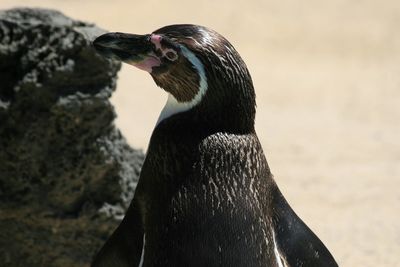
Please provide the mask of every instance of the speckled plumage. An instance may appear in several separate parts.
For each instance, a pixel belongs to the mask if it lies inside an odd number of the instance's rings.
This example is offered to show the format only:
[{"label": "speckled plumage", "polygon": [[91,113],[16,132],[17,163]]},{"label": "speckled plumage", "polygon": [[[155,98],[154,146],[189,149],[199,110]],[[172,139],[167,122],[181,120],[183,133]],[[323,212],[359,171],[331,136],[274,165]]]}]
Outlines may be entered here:
[{"label": "speckled plumage", "polygon": [[[122,223],[100,252],[92,266],[250,266],[254,267],[269,266],[337,266],[329,252],[322,243],[296,215],[287,203],[276,186],[254,129],[255,105],[255,95],[250,75],[243,61],[230,43],[218,33],[203,27],[191,25],[175,25],[165,27],[155,32],[157,40],[165,38],[175,46],[185,46],[203,64],[207,82],[206,92],[200,101],[186,110],[173,113],[159,121],[153,133],[133,201]],[[187,76],[199,77],[199,67],[186,60],[184,64],[166,62],[160,57],[161,65],[154,67],[151,74],[158,85],[177,98],[182,94],[190,100],[195,98],[196,90],[177,92],[186,86],[180,87],[179,75],[169,78],[172,73],[183,73]],[[188,79],[191,85],[197,81],[197,88],[200,79]]]}]

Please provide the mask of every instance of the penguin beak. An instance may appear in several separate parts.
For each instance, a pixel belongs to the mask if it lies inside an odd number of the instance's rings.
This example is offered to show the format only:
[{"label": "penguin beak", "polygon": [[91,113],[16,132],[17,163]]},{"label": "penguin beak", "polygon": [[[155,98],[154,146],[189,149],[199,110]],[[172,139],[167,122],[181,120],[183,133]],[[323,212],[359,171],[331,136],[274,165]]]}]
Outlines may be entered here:
[{"label": "penguin beak", "polygon": [[115,32],[117,33],[106,33],[96,38],[93,42],[93,46],[98,53],[108,58],[119,60],[151,73],[154,67],[157,67],[161,65],[161,60],[154,54],[154,44],[150,40],[150,35],[141,35],[122,33]]}]

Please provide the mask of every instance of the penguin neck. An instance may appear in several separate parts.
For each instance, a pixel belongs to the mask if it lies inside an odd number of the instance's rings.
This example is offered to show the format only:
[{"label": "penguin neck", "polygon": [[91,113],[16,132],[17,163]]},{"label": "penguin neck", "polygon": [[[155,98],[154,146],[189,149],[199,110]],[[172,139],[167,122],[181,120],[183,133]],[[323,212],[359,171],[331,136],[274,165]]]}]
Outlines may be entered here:
[{"label": "penguin neck", "polygon": [[182,113],[187,111],[191,109],[197,105],[200,100],[194,99],[193,101],[187,102],[179,102],[172,94],[168,94],[167,102],[166,103],[160,114],[156,124],[156,128],[159,124],[159,123],[168,118],[176,114]]},{"label": "penguin neck", "polygon": [[200,105],[199,106],[189,107],[186,105],[182,105],[176,104],[176,100],[169,98],[167,101],[167,105],[163,108],[155,127],[154,132],[161,128],[165,129],[172,127],[177,127],[181,129],[183,134],[189,130],[191,131],[194,129],[207,135],[219,132],[222,132],[234,134],[245,134],[254,132],[254,122],[250,116],[247,115],[251,112],[241,112],[233,107],[229,107],[229,104],[225,105],[226,110],[222,111],[217,108]]},{"label": "penguin neck", "polygon": [[[179,102],[173,95],[169,94],[166,104],[162,110],[156,124],[155,131],[162,123],[164,128],[169,124],[174,127],[181,125],[183,126],[182,131],[186,130],[183,128],[197,129],[198,131],[211,134],[217,132],[222,132],[242,134],[254,132],[255,106],[254,91],[251,87],[250,93],[242,93],[246,90],[233,90],[228,87],[223,89],[219,88],[217,89],[211,88],[207,91],[202,89],[191,102]],[[225,97],[223,92],[230,92],[225,94]]]}]

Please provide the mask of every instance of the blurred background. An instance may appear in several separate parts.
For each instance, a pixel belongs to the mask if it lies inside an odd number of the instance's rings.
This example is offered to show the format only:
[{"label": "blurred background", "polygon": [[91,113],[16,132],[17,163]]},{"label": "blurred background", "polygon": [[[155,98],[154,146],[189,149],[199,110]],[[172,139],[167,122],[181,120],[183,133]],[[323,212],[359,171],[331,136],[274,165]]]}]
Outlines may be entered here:
[{"label": "blurred background", "polygon": [[[107,30],[145,34],[168,24],[181,23],[200,24],[214,29],[231,41],[245,61],[252,75],[257,95],[257,131],[276,181],[293,208],[324,242],[341,266],[397,266],[400,259],[400,36],[400,2],[393,0],[380,1],[368,0],[355,1],[333,0],[328,1],[314,0],[303,2],[293,0],[273,1],[198,1],[68,0],[0,0],[0,9],[22,6],[54,8],[73,18],[91,22]],[[119,75],[118,87],[112,98],[118,117],[116,123],[133,147],[146,150],[152,130],[166,99],[166,94],[156,86],[148,74],[124,65]]]}]

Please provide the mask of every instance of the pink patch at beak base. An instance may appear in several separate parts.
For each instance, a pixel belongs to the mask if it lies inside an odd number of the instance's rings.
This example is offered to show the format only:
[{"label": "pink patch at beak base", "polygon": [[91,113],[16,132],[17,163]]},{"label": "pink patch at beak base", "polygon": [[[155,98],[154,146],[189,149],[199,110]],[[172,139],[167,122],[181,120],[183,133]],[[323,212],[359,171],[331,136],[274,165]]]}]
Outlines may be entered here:
[{"label": "pink patch at beak base", "polygon": [[153,66],[154,67],[156,67],[161,65],[161,60],[155,57],[150,56],[148,57],[147,57],[143,60],[139,62],[135,62],[129,63],[129,64],[134,66],[151,74]]},{"label": "pink patch at beak base", "polygon": [[150,41],[155,45],[156,49],[160,49],[160,50],[162,49],[161,42],[162,38],[161,36],[156,34],[152,34],[150,38]]}]

